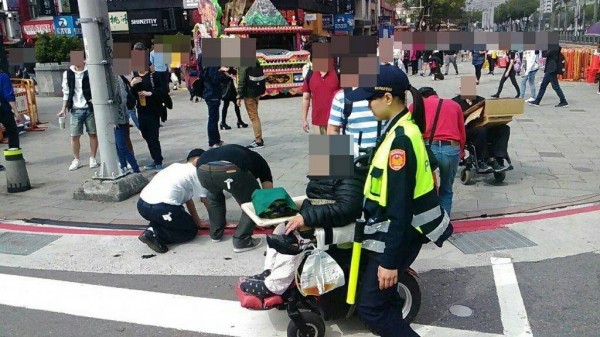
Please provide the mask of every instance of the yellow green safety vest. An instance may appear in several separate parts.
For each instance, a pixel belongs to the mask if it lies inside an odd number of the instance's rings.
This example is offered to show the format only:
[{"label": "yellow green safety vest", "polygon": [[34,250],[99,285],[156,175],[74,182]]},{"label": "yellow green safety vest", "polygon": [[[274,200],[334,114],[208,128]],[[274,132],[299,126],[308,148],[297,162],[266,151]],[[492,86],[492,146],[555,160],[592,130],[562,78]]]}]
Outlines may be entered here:
[{"label": "yellow green safety vest", "polygon": [[[420,130],[414,122],[412,114],[408,113],[397,121],[395,125],[390,125],[390,130],[374,155],[364,189],[365,198],[377,203],[381,207],[386,208],[388,197],[388,162],[392,144],[395,138],[400,135],[406,135],[411,141],[417,162],[416,168],[415,187],[413,194],[413,214],[412,225],[419,233],[424,234],[427,238],[440,246],[436,241],[443,235],[450,224],[450,220],[447,214],[441,207],[435,190],[433,177],[429,162],[427,151]],[[380,253],[384,252],[385,246],[383,239],[383,233],[387,233],[389,226],[389,219],[373,223],[368,221],[364,231],[365,237],[363,248]],[[403,188],[401,185],[396,188]]]}]

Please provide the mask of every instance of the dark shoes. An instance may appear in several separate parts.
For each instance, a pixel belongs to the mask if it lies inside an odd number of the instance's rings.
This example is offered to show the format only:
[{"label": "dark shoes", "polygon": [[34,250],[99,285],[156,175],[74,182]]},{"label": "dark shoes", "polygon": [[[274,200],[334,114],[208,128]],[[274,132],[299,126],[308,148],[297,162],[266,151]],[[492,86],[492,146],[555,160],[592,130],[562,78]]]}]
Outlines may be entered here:
[{"label": "dark shoes", "polygon": [[482,161],[479,161],[477,165],[478,173],[484,174],[493,172],[493,168],[489,165],[486,163]]},{"label": "dark shoes", "polygon": [[247,148],[252,149],[259,149],[264,147],[264,140],[262,140],[259,142],[256,141],[256,140],[251,143],[251,144],[247,146]]},{"label": "dark shoes", "polygon": [[238,247],[237,248],[234,244],[234,249],[233,249],[235,253],[240,253],[252,250],[260,246],[262,242],[262,238],[251,238],[246,244]]},{"label": "dark shoes", "polygon": [[499,94],[495,94],[490,96],[493,98],[499,98]]},{"label": "dark shoes", "polygon": [[509,169],[507,166],[500,165],[497,160],[494,160],[494,161],[490,163],[492,168],[495,173],[498,173],[506,171]]},{"label": "dark shoes", "polygon": [[4,171],[7,169],[2,165],[0,165],[0,172]]},{"label": "dark shoes", "polygon": [[238,122],[237,123],[237,128],[247,128],[248,126],[249,125],[241,121],[240,121]]},{"label": "dark shoes", "polygon": [[168,247],[160,242],[153,231],[147,230],[145,230],[138,238],[141,242],[145,243],[151,249],[158,253],[165,253],[168,251]]},{"label": "dark shoes", "polygon": [[554,107],[559,108],[564,108],[569,107],[569,104],[566,102],[561,102]]},{"label": "dark shoes", "polygon": [[529,105],[539,107],[539,102],[536,101],[535,100],[527,102]]},{"label": "dark shoes", "polygon": [[220,130],[230,130],[231,128],[230,126],[225,123],[220,123]]}]

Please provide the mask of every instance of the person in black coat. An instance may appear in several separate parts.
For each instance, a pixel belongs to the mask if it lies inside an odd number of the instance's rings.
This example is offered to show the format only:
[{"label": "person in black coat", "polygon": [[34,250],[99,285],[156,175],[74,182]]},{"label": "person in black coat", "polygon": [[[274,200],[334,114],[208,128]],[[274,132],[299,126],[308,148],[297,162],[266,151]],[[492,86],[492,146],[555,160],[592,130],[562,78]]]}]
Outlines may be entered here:
[{"label": "person in black coat", "polygon": [[[303,231],[318,228],[332,228],[345,226],[353,222],[360,217],[362,210],[363,195],[362,190],[365,182],[357,175],[353,178],[341,179],[311,179],[306,190],[307,199],[303,203],[299,214],[287,221],[286,225],[281,225],[275,229],[274,234],[289,234],[296,229]],[[240,287],[243,292],[262,298],[282,294],[289,286],[294,278],[294,262],[296,256],[280,254],[273,249],[268,248],[264,271],[260,274],[252,276],[241,282]]]},{"label": "person in black coat", "polygon": [[557,76],[563,74],[565,70],[565,61],[561,53],[561,46],[556,50],[549,50],[546,55],[546,63],[544,71],[544,76],[537,96],[534,101],[528,102],[530,105],[539,106],[548,85],[551,84],[559,99],[559,104],[554,107],[568,107],[569,105],[559,84]]},{"label": "person in black coat", "polygon": [[237,95],[236,86],[235,88],[233,77],[236,76],[237,72],[234,67],[229,67],[227,71],[223,73],[228,77],[221,85],[222,89],[222,94],[223,106],[221,114],[221,119],[220,128],[221,130],[225,129],[228,130],[232,128],[228,125],[227,126],[226,120],[229,104],[233,103],[234,108],[237,118],[237,127],[240,128],[240,127],[247,128],[248,124],[244,123],[241,118],[240,106],[239,108],[236,101]]},{"label": "person in black coat", "polygon": [[208,119],[207,131],[209,140],[209,147],[215,147],[222,146],[223,142],[221,139],[218,126],[219,122],[219,112],[220,102],[222,98],[222,92],[221,83],[225,81],[227,78],[224,73],[229,68],[223,67],[202,67],[202,76],[204,83],[204,88],[203,97],[208,107],[209,118]]}]

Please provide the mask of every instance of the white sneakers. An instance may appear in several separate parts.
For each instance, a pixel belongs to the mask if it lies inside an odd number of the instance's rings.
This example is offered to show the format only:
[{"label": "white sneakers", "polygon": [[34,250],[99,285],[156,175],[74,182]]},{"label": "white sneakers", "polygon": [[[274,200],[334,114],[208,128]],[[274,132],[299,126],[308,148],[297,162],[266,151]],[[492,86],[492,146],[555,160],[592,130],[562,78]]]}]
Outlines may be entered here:
[{"label": "white sneakers", "polygon": [[80,160],[76,159],[74,159],[69,167],[69,171],[73,171],[78,169],[78,168],[82,167]]},{"label": "white sneakers", "polygon": [[99,164],[95,158],[91,157],[89,160],[89,167],[91,168],[95,168],[99,167]]},{"label": "white sneakers", "polygon": [[[81,163],[82,162],[78,159],[74,159],[69,167],[69,171],[73,171],[78,169],[83,166]],[[90,158],[89,163],[89,167],[93,169],[99,167],[99,164],[95,158]]]}]

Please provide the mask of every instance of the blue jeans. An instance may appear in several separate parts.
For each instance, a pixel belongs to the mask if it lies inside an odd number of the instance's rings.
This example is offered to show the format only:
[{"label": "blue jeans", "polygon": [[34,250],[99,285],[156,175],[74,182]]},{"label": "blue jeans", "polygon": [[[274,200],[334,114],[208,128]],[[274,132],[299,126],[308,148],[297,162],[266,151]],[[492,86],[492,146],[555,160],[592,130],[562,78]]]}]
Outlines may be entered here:
[{"label": "blue jeans", "polygon": [[460,159],[460,150],[459,146],[445,145],[440,146],[435,144],[430,147],[436,157],[439,164],[440,174],[439,201],[441,205],[448,214],[451,214],[452,201],[453,195],[453,183],[457,172]]},{"label": "blue jeans", "polygon": [[526,89],[527,87],[527,83],[529,83],[530,89],[531,97],[535,99],[536,95],[535,84],[535,77],[538,70],[535,70],[530,72],[527,76],[522,77],[521,84],[522,89],[520,98],[524,98]]},{"label": "blue jeans", "polygon": [[116,127],[114,132],[117,151],[117,153],[121,169],[126,169],[128,161],[131,166],[133,172],[137,173],[141,172],[140,171],[139,167],[134,155],[127,145],[127,139],[129,136],[129,124],[123,124]]},{"label": "blue jeans", "polygon": [[134,124],[139,131],[139,122],[137,114],[135,109],[131,109],[133,110],[128,110],[129,115]]},{"label": "blue jeans", "polygon": [[209,141],[209,147],[220,143],[221,141],[220,135],[218,127],[219,119],[219,109],[221,101],[219,98],[218,100],[212,99],[205,99],[206,103],[208,107],[208,111],[209,115],[208,120],[207,130]]},{"label": "blue jeans", "polygon": [[537,96],[535,100],[536,103],[540,103],[540,102],[544,95],[547,87],[550,83],[560,100],[560,103],[567,103],[566,99],[558,82],[557,73],[545,73],[542,82]]}]

